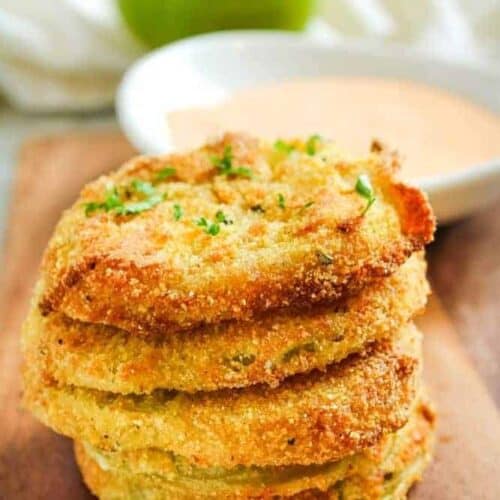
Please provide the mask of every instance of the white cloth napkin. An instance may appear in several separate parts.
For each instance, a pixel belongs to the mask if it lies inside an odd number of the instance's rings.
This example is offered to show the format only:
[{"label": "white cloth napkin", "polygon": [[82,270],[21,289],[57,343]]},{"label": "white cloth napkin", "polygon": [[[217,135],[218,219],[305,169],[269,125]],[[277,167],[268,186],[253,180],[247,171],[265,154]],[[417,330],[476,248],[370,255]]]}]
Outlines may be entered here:
[{"label": "white cloth napkin", "polygon": [[[97,109],[111,105],[116,86],[126,67],[144,51],[123,24],[114,0],[0,0],[0,89],[13,104],[30,111],[53,111]],[[322,0],[321,13],[333,30],[335,38],[363,39],[367,44],[398,43],[413,46],[454,59],[500,65],[500,0]]]},{"label": "white cloth napkin", "polygon": [[0,87],[7,98],[16,106],[31,111],[56,111],[96,109],[111,105],[116,86],[124,70],[143,50],[123,25],[114,0],[0,0]]},{"label": "white cloth napkin", "polygon": [[360,38],[369,43],[396,43],[413,46],[445,57],[468,62],[491,62],[497,65],[500,61],[500,0],[326,0],[323,4],[323,14],[336,32],[343,37]]}]

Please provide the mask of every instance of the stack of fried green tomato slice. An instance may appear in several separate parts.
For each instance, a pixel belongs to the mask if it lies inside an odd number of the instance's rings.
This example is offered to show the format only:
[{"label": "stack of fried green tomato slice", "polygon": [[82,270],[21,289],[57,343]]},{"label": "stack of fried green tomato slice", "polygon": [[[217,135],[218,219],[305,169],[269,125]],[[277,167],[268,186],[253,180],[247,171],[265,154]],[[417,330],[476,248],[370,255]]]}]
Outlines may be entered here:
[{"label": "stack of fried green tomato slice", "polygon": [[421,383],[422,337],[411,320],[424,309],[429,291],[423,248],[433,237],[434,219],[424,193],[397,180],[398,159],[377,144],[366,158],[351,158],[320,137],[269,144],[241,134],[229,134],[192,152],[161,157],[140,157],[85,187],[76,203],[63,215],[46,250],[31,307],[23,329],[25,404],[44,424],[75,440],[75,456],[90,490],[101,499],[221,499],[266,498],[401,499],[419,479],[432,454],[434,418]]}]

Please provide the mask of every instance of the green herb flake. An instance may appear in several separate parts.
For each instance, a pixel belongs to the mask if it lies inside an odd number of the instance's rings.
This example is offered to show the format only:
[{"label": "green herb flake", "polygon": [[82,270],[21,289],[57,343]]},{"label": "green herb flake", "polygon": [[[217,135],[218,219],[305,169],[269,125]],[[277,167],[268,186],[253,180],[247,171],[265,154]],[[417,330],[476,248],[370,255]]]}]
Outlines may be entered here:
[{"label": "green herb flake", "polygon": [[119,194],[117,188],[114,186],[110,187],[106,190],[104,202],[89,202],[84,204],[85,212],[85,216],[89,216],[94,212],[100,210],[107,212],[118,208],[122,206],[122,202],[120,199]]},{"label": "green herb flake", "polygon": [[279,153],[289,154],[295,149],[294,146],[286,142],[281,139],[278,139],[274,144],[274,148],[275,150],[281,152]]},{"label": "green herb flake", "polygon": [[225,175],[229,177],[236,177],[238,176],[247,178],[251,178],[253,175],[251,169],[242,166],[236,167],[233,166],[233,155],[231,146],[227,146],[224,148],[223,157],[213,157],[212,161],[214,165],[218,170],[220,175]]},{"label": "green herb flake", "polygon": [[314,201],[310,201],[306,203],[299,209],[299,214],[301,215],[309,208],[313,205],[314,205]]},{"label": "green herb flake", "polygon": [[101,210],[107,212],[113,212],[117,215],[135,215],[152,208],[159,204],[165,199],[166,195],[157,191],[150,182],[134,179],[130,184],[124,188],[126,197],[131,192],[139,195],[144,198],[137,201],[132,201],[126,202],[121,198],[117,187],[115,186],[108,188],[105,194],[105,198],[103,202],[91,202],[84,204],[85,212],[86,216],[89,216],[96,211]]},{"label": "green herb flake", "polygon": [[232,163],[233,155],[231,146],[225,146],[222,157],[213,157],[212,160],[213,164],[221,171],[227,171],[232,169]]},{"label": "green herb flake", "polygon": [[178,204],[177,203],[173,205],[173,215],[175,220],[178,221],[180,220],[183,215],[183,211],[182,207]]},{"label": "green herb flake", "polygon": [[202,227],[206,233],[212,236],[216,236],[220,231],[220,225],[217,223],[213,223],[209,222],[206,218],[202,217],[201,217],[195,221],[197,226]]},{"label": "green herb flake", "polygon": [[89,202],[82,205],[84,206],[85,214],[87,217],[91,215],[94,212],[102,208],[102,204],[101,203],[93,202]]},{"label": "green herb flake", "polygon": [[322,140],[321,136],[317,134],[313,134],[315,135],[310,136],[307,141],[306,144],[306,151],[308,155],[312,156],[316,155],[318,142],[321,142]]},{"label": "green herb flake", "polygon": [[117,207],[121,206],[122,203],[117,189],[116,187],[112,187],[107,189],[104,203],[102,204],[105,211],[109,211]]},{"label": "green herb flake", "polygon": [[120,206],[115,209],[116,213],[120,215],[135,215],[140,213],[151,209],[162,202],[165,199],[163,194],[156,193],[147,198],[147,199],[135,202],[130,202],[124,203]]},{"label": "green herb flake", "polygon": [[168,166],[166,166],[157,173],[155,178],[155,182],[160,182],[175,175],[176,175],[176,169],[172,167]]},{"label": "green herb flake", "polygon": [[147,196],[151,196],[156,195],[156,191],[152,184],[150,182],[144,181],[138,179],[134,179],[131,183],[131,187],[135,192],[143,194]]},{"label": "green herb flake", "polygon": [[278,202],[278,206],[282,209],[284,209],[286,208],[285,203],[285,199],[283,194],[281,193],[279,193],[277,197]]},{"label": "green herb flake", "polygon": [[233,224],[233,221],[227,218],[223,211],[219,210],[217,212],[215,217],[216,221],[224,224],[227,225]]},{"label": "green herb flake", "polygon": [[376,200],[375,194],[369,178],[366,174],[361,174],[358,178],[356,182],[355,189],[357,193],[367,200],[367,204],[361,215],[365,215],[368,210]]},{"label": "green herb flake", "polygon": [[209,223],[205,217],[199,217],[195,222],[197,226],[207,228]]},{"label": "green herb flake", "polygon": [[207,229],[207,233],[213,236],[217,235],[220,231],[220,226],[217,224],[211,224]]}]

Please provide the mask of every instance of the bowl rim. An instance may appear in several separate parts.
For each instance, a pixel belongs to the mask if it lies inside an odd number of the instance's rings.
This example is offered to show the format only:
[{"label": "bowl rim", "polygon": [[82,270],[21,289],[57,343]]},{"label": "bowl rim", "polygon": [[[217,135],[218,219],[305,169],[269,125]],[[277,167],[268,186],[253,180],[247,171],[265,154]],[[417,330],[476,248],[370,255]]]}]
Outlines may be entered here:
[{"label": "bowl rim", "polygon": [[[487,81],[497,82],[500,89],[500,70],[479,62],[460,61],[429,53],[424,50],[399,44],[367,44],[363,41],[349,40],[338,40],[330,38],[319,39],[302,33],[273,30],[229,30],[193,36],[156,49],[139,59],[126,71],[116,94],[116,109],[119,121],[127,136],[139,150],[153,151],[158,149],[157,145],[152,147],[147,135],[132,123],[127,114],[127,102],[130,84],[145,65],[154,64],[157,59],[193,51],[209,51],[219,47],[229,48],[233,46],[249,50],[272,46],[279,49],[286,48],[310,51],[334,51],[338,53],[354,54],[361,57],[382,57],[412,65],[422,65],[437,64],[446,71],[462,71]],[[500,180],[500,156],[489,161],[460,170],[414,179],[410,179],[410,183],[418,185],[432,194],[444,190],[450,190],[466,186],[485,179]],[[435,84],[436,88],[451,91],[443,85]],[[488,109],[498,112],[494,107],[482,104]],[[416,78],[401,77],[411,81],[419,82]],[[472,91],[466,98],[474,100]],[[380,78],[391,78],[387,75]],[[460,92],[450,89],[459,95]]]}]

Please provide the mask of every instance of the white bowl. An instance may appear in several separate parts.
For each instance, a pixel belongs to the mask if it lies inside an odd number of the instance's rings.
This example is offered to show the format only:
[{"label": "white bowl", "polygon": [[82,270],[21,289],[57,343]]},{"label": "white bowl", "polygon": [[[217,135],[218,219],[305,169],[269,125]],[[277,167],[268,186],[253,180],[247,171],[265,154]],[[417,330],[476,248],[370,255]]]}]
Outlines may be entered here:
[{"label": "white bowl", "polygon": [[[153,154],[164,153],[173,149],[166,118],[168,112],[189,108],[210,106],[218,103],[237,90],[259,84],[299,77],[350,75],[393,77],[417,81],[446,89],[464,96],[496,112],[500,112],[500,71],[440,60],[403,47],[368,47],[358,43],[338,44],[329,39],[279,32],[234,31],[197,36],[159,49],[143,57],[127,71],[117,92],[116,105],[119,121],[127,137],[140,151]],[[415,181],[428,193],[439,221],[445,223],[473,213],[500,197],[500,158],[495,158],[489,163],[453,173],[439,175]]]}]

